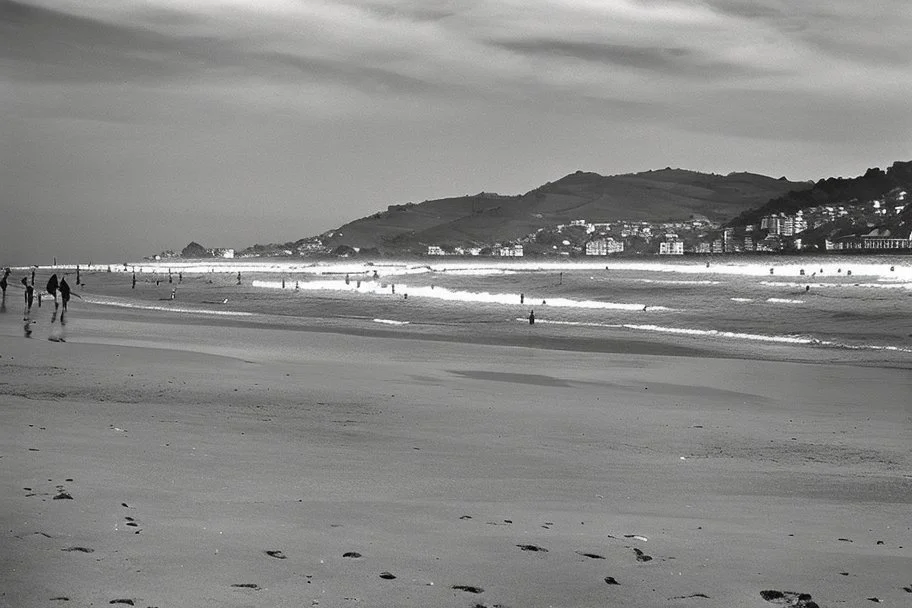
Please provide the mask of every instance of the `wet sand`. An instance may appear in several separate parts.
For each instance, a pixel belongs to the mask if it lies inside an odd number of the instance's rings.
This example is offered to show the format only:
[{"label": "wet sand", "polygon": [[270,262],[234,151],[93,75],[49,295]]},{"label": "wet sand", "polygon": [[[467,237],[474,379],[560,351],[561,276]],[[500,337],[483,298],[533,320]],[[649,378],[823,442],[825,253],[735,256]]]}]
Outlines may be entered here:
[{"label": "wet sand", "polygon": [[713,357],[713,344],[682,340],[688,350],[669,356],[616,342],[612,352],[550,348],[540,341],[508,346],[475,342],[457,331],[432,340],[390,328],[377,333],[354,321],[343,330],[311,322],[309,331],[290,331],[280,321],[259,325],[232,318],[183,320],[168,312],[72,308],[68,343],[48,342],[40,321],[32,339],[24,339],[16,313],[0,315],[0,605],[5,606],[524,606],[852,606],[908,603],[912,597],[912,456],[910,452],[912,375],[904,369]]}]

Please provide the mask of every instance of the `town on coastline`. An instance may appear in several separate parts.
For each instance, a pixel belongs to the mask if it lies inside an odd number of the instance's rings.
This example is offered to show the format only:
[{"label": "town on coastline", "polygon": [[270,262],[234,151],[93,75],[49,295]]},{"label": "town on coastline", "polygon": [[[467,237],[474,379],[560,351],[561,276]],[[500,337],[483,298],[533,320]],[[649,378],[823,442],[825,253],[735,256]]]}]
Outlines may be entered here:
[{"label": "town on coastline", "polygon": [[725,224],[702,217],[673,221],[624,220],[602,221],[579,219],[542,228],[516,239],[473,244],[411,243],[394,252],[353,245],[330,246],[325,243],[337,234],[333,231],[286,244],[258,245],[237,251],[231,248],[206,248],[193,241],[179,253],[167,251],[149,258],[158,260],[178,257],[187,258],[316,257],[337,257],[395,255],[424,256],[482,256],[506,258],[556,256],[570,257],[624,255],[745,254],[755,253],[846,252],[864,253],[912,251],[912,231],[884,229],[883,224],[908,210],[907,190],[895,189],[878,199],[812,206],[789,213],[782,212],[764,215],[755,223],[742,223],[735,220]]}]

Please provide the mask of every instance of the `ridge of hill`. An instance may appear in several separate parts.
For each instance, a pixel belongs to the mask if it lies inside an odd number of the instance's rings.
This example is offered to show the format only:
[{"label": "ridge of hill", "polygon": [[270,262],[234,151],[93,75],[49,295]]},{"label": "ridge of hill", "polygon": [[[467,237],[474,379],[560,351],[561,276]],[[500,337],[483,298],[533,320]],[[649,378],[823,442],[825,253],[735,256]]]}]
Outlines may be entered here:
[{"label": "ridge of hill", "polygon": [[704,218],[721,223],[778,197],[812,187],[812,182],[794,182],[751,173],[709,174],[680,169],[667,168],[637,173],[606,176],[595,173],[578,171],[519,195],[509,196],[487,193],[389,206],[386,210],[348,223],[321,236],[322,244],[331,249],[341,246],[390,252],[419,251],[429,245],[474,246],[514,240],[534,232],[540,228],[549,228],[578,219],[596,222],[624,220],[641,221],[671,221]]},{"label": "ridge of hill", "polygon": [[912,161],[896,161],[885,171],[879,168],[869,168],[863,176],[848,178],[834,178],[820,179],[811,187],[789,192],[781,196],[772,199],[762,206],[744,212],[729,223],[734,226],[758,223],[761,217],[780,213],[789,214],[815,206],[860,203],[886,198],[897,189],[912,190]]}]

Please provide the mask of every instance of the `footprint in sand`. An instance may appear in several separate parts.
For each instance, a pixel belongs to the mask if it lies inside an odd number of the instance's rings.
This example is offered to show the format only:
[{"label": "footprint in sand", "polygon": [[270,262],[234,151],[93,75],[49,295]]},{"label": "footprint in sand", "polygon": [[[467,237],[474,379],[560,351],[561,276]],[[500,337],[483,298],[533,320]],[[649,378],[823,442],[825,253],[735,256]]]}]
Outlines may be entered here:
[{"label": "footprint in sand", "polygon": [[357,552],[347,552],[342,555],[343,558],[358,559],[362,557],[362,554],[361,554]]},{"label": "footprint in sand", "polygon": [[604,579],[604,582],[609,585],[620,585],[620,584],[614,577],[610,576],[606,576]]},{"label": "footprint in sand", "polygon": [[607,559],[603,556],[598,554],[582,552],[580,551],[575,552],[580,555],[591,559],[595,559],[602,560]]},{"label": "footprint in sand", "polygon": [[264,553],[269,556],[278,559],[285,559],[288,557],[280,550],[266,550]]},{"label": "footprint in sand", "polygon": [[230,585],[235,588],[239,588],[256,590],[260,590],[262,588],[258,585],[253,583],[238,583]]},{"label": "footprint in sand", "polygon": [[453,585],[451,589],[467,592],[467,593],[480,594],[484,592],[484,589],[475,586],[459,585]]},{"label": "footprint in sand", "polygon": [[637,548],[632,548],[636,556],[636,560],[640,562],[647,562],[652,561],[653,557],[644,553],[643,551]]},{"label": "footprint in sand", "polygon": [[695,598],[699,598],[710,599],[710,596],[703,593],[695,593],[688,595],[676,596],[668,599],[669,601],[673,600],[677,600]]},{"label": "footprint in sand", "polygon": [[136,605],[135,604],[134,600],[130,599],[114,599],[109,602],[109,604],[122,604],[132,606]]},{"label": "footprint in sand", "polygon": [[94,549],[85,547],[77,546],[70,547],[64,548],[61,551],[68,552],[94,553]]},{"label": "footprint in sand", "polygon": [[131,516],[125,516],[125,526],[127,527],[134,528],[134,534],[138,534],[142,531],[139,527],[139,524],[137,519]]},{"label": "footprint in sand", "polygon": [[396,579],[397,577],[391,573],[386,571],[383,571],[379,576],[381,579],[390,580]]},{"label": "footprint in sand", "polygon": [[59,597],[54,597],[49,600],[50,601],[69,601],[69,598],[66,596],[57,596]]},{"label": "footprint in sand", "polygon": [[760,592],[761,597],[768,602],[791,608],[819,608],[819,605],[811,599],[811,594],[788,591],[770,590],[764,590]]},{"label": "footprint in sand", "polygon": [[520,545],[515,545],[523,551],[534,552],[548,552],[547,549],[536,545],[528,544],[518,544]]}]

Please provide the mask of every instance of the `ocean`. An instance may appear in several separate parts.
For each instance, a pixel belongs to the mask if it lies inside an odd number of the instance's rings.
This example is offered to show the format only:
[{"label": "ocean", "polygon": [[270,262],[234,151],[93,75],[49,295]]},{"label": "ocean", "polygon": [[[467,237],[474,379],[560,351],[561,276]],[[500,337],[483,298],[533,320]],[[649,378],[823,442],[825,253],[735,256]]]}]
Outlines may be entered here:
[{"label": "ocean", "polygon": [[[757,257],[714,256],[710,258],[589,259],[556,261],[443,258],[430,260],[332,261],[313,263],[298,259],[267,260],[169,261],[111,266],[112,273],[82,267],[98,285],[120,285],[120,289],[85,290],[84,301],[90,304],[170,310],[177,314],[192,313],[270,319],[330,326],[339,321],[354,320],[384,325],[413,326],[416,332],[446,326],[449,331],[499,331],[526,320],[532,311],[541,330],[594,340],[612,334],[667,336],[670,343],[688,335],[728,342],[814,345],[827,349],[858,350],[912,354],[912,256],[835,256]],[[140,284],[137,290],[127,289],[124,274],[136,271]],[[178,297],[171,302],[166,296],[172,287],[178,287]],[[56,268],[71,273],[76,266]]]}]

